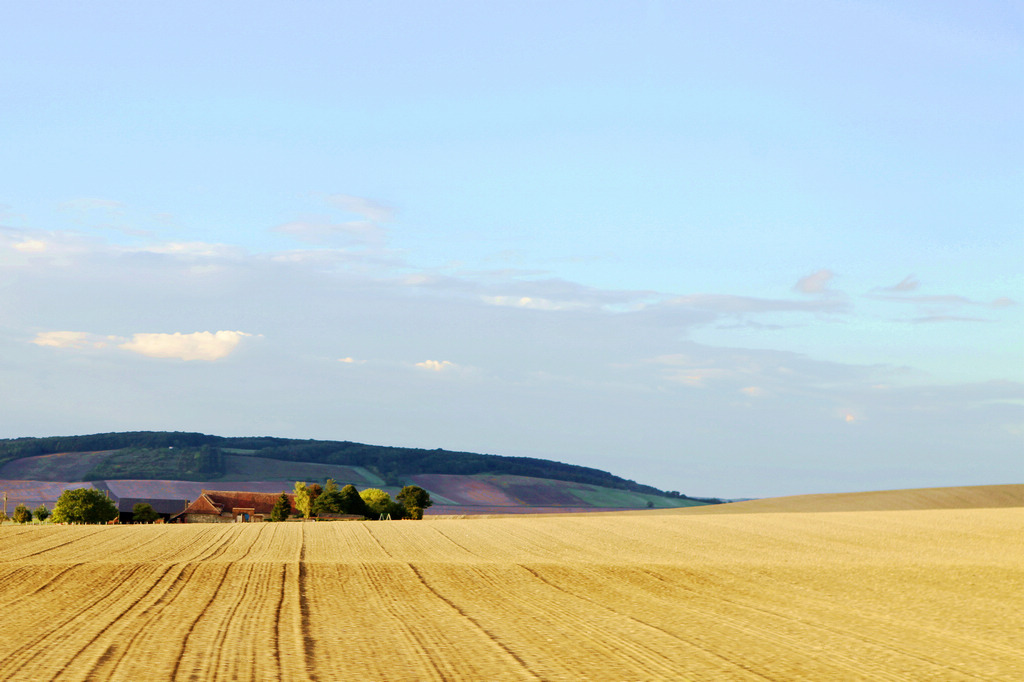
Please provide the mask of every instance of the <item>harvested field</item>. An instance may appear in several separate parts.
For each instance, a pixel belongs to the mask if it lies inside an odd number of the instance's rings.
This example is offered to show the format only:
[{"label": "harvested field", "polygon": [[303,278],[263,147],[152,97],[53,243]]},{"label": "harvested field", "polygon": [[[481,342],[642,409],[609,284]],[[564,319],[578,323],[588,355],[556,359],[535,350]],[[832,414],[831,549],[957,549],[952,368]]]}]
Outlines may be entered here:
[{"label": "harvested field", "polygon": [[0,599],[7,627],[0,641],[0,676],[9,679],[301,679],[435,680],[450,679],[1007,680],[1024,678],[1024,507],[923,510],[717,514],[704,510],[405,522],[95,527],[0,526]]}]

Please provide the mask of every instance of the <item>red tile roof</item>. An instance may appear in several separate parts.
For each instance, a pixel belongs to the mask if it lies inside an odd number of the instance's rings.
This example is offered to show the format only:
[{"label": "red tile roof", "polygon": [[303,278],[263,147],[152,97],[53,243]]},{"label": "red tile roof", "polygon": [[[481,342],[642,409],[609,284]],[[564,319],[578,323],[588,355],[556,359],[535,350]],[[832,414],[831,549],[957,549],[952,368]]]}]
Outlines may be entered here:
[{"label": "red tile roof", "polygon": [[[184,510],[181,514],[202,514],[219,515],[223,513],[231,513],[233,509],[252,509],[254,513],[269,516],[275,504],[280,497],[280,493],[266,493],[243,491],[219,491],[203,490],[201,495]],[[290,505],[290,514],[298,513],[294,500],[294,495],[287,494]]]},{"label": "red tile roof", "polygon": [[204,493],[197,499],[189,504],[181,514],[206,514],[219,515],[221,512],[221,508],[216,506]]},{"label": "red tile roof", "polygon": [[[253,509],[256,514],[269,515],[280,496],[280,493],[266,493],[242,491],[219,491],[203,490],[203,496],[207,498],[215,505],[219,507],[225,512],[229,512],[233,509],[240,508]],[[290,506],[290,513],[298,513],[294,503],[294,495],[288,494]]]}]

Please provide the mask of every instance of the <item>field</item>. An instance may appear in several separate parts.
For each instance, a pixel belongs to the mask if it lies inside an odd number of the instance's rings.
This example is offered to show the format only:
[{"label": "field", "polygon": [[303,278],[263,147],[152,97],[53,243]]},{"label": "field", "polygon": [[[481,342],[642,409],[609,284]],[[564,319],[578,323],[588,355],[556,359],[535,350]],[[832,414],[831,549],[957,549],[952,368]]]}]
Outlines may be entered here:
[{"label": "field", "polygon": [[[150,679],[579,680],[716,679],[739,680],[1024,680],[1024,485],[971,493],[927,493],[934,508],[866,511],[750,510],[741,514],[702,508],[617,514],[513,517],[406,522],[94,527],[0,526],[0,599],[5,627],[0,643],[0,677],[7,679]],[[990,494],[1017,500],[1017,506],[986,507],[978,502]],[[862,497],[863,509],[878,504]]]}]

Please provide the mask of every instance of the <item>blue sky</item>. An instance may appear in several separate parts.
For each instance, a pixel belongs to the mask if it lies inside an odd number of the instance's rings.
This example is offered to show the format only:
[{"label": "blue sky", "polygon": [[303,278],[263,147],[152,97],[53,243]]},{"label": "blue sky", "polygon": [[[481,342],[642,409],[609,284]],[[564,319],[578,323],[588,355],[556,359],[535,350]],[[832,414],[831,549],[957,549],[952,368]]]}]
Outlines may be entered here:
[{"label": "blue sky", "polygon": [[751,2],[643,3],[175,3],[96,3],[10,4],[0,29],[0,375],[0,438],[147,428],[324,438],[544,457],[598,467],[663,488],[727,497],[1020,481],[1024,472],[1024,61],[1024,13],[1016,3]]}]

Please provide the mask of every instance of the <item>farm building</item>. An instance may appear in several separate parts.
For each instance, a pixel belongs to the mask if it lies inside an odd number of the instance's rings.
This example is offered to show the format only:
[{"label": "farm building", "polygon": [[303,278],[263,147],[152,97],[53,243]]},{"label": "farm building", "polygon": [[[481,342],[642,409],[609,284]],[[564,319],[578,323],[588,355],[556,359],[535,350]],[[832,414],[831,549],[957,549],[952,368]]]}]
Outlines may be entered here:
[{"label": "farm building", "polygon": [[189,503],[186,499],[140,498],[121,497],[115,499],[118,509],[120,523],[132,523],[134,514],[133,510],[136,503],[148,503],[165,522],[181,511]]},{"label": "farm building", "polygon": [[[269,519],[274,505],[280,497],[280,493],[268,493],[237,491],[217,491],[203,490],[198,498],[190,503],[186,508],[170,520],[187,523],[227,523],[263,521]],[[294,500],[294,495],[288,494],[291,515],[298,513]]]}]

